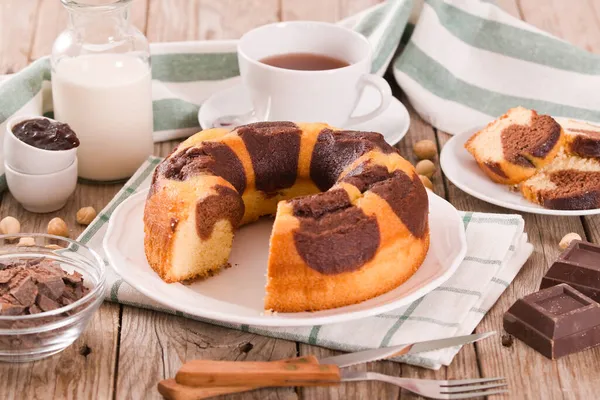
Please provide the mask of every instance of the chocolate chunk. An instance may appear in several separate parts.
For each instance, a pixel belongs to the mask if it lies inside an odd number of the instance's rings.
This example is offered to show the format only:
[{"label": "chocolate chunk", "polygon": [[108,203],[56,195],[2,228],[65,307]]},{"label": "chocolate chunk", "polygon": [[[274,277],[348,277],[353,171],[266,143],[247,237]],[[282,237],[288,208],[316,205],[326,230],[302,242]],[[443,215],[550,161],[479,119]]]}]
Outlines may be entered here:
[{"label": "chocolate chunk", "polygon": [[34,259],[28,259],[26,262],[26,266],[30,267],[35,266],[40,264],[44,261],[49,261],[43,258],[36,258]]},{"label": "chocolate chunk", "polygon": [[65,281],[66,282],[73,284],[77,284],[82,282],[83,279],[81,274],[79,272],[75,271],[73,273],[64,275],[63,278]]},{"label": "chocolate chunk", "polygon": [[270,193],[293,186],[297,176],[301,136],[302,131],[294,122],[259,122],[238,127],[236,131],[243,141],[250,156],[254,172],[256,189]]},{"label": "chocolate chunk", "polygon": [[514,341],[513,336],[509,334],[502,335],[501,342],[502,346],[506,347],[510,347],[513,345]]},{"label": "chocolate chunk", "polygon": [[36,302],[37,306],[44,311],[48,311],[56,309],[60,307],[60,304],[46,296],[42,294],[38,294]]},{"label": "chocolate chunk", "polygon": [[0,270],[0,283],[7,283],[15,276],[19,269],[15,268],[9,268],[7,269]]},{"label": "chocolate chunk", "polygon": [[504,316],[504,328],[508,333],[521,340],[534,349],[549,358],[554,359],[590,348],[600,344],[600,305],[588,297],[566,284],[561,284],[537,292],[524,297],[513,304]]},{"label": "chocolate chunk", "polygon": [[[62,296],[61,303],[64,307],[65,306],[73,303],[75,300],[74,300],[70,297],[65,297],[67,296],[63,297]],[[73,294],[73,299],[74,297],[74,292]]]},{"label": "chocolate chunk", "polygon": [[541,284],[541,289],[564,283],[568,284],[585,295],[588,296],[597,302],[600,302],[600,246],[592,243],[575,240],[569,246],[558,258],[552,265],[543,278]]},{"label": "chocolate chunk", "polygon": [[8,283],[3,283],[5,284],[0,284],[0,296],[1,296],[8,293],[10,290],[10,284]]},{"label": "chocolate chunk", "polygon": [[28,307],[34,303],[36,299],[38,293],[38,289],[30,276],[26,276],[15,284],[10,291],[10,293],[22,306]]},{"label": "chocolate chunk", "polygon": [[38,289],[40,293],[54,300],[58,300],[62,295],[64,291],[65,287],[62,277],[51,275],[50,276],[46,275],[47,276],[42,275],[41,280],[38,275]]},{"label": "chocolate chunk", "polygon": [[13,316],[22,315],[27,307],[24,306],[11,303],[5,303],[0,300],[0,315],[5,316]]},{"label": "chocolate chunk", "polygon": [[204,240],[210,238],[216,223],[221,220],[229,220],[234,230],[237,228],[244,214],[245,206],[239,193],[229,187],[218,185],[214,187],[216,193],[198,201],[196,207],[196,225],[198,236]]},{"label": "chocolate chunk", "polygon": [[90,354],[92,353],[92,349],[87,345],[85,345],[80,348],[79,352],[82,356],[86,357]]},{"label": "chocolate chunk", "polygon": [[42,312],[42,310],[35,304],[34,304],[30,306],[28,310],[29,314],[37,314]]},{"label": "chocolate chunk", "polygon": [[31,269],[31,271],[35,273],[42,272],[46,273],[49,275],[54,275],[60,277],[62,277],[66,272],[61,268],[59,264],[47,259],[43,259],[39,264],[36,269]]},{"label": "chocolate chunk", "polygon": [[75,301],[77,298],[76,294],[75,293],[75,286],[70,285],[66,285],[65,288],[65,290],[63,292],[63,299],[66,299],[70,301],[71,302]]},{"label": "chocolate chunk", "polygon": [[310,176],[313,181],[321,191],[326,191],[335,183],[344,169],[358,158],[374,149],[378,149],[385,153],[390,153],[397,152],[397,150],[385,142],[385,140],[381,134],[373,132],[345,131],[336,131],[326,128],[319,133],[312,155],[310,170]]}]

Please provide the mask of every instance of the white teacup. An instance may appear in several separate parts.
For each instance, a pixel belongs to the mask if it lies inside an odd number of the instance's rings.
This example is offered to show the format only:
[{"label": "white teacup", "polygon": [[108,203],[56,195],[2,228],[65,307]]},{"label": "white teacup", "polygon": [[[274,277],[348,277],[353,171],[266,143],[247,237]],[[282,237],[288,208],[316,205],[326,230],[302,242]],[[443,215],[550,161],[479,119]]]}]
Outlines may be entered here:
[{"label": "white teacup", "polygon": [[[376,75],[370,74],[372,53],[370,44],[364,36],[349,29],[328,23],[303,21],[270,24],[259,27],[245,34],[238,43],[238,59],[242,80],[250,95],[254,108],[255,118],[259,120],[287,120],[305,122],[325,122],[339,127],[365,122],[377,116],[387,108],[392,96],[389,84],[382,78]],[[341,68],[324,70],[299,70],[274,67],[260,61],[267,57],[292,53],[309,53],[327,56],[347,62],[349,65]],[[379,106],[365,115],[351,116],[366,85],[373,86],[382,95]]]}]

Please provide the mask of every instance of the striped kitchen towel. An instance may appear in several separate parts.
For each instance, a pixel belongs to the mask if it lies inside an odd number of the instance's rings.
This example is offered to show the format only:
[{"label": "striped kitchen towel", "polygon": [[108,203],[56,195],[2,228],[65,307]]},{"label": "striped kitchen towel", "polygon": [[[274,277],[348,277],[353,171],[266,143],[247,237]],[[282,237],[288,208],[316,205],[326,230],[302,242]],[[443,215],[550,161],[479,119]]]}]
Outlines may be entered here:
[{"label": "striped kitchen towel", "polygon": [[[383,314],[354,321],[328,325],[293,328],[276,328],[228,324],[211,321],[201,320],[257,334],[307,343],[344,351],[354,351],[471,333],[517,274],[534,249],[524,233],[524,221],[520,215],[489,214],[462,212],[468,248],[466,257],[452,277],[435,290],[408,306]],[[149,187],[152,173],[161,158],[151,157],[138,171],[78,239],[97,251],[106,259],[102,245],[108,223],[115,208],[130,196]],[[112,268],[107,268],[107,299],[114,302],[166,312],[190,318],[201,319],[165,307],[145,297],[121,279]],[[403,358],[395,360],[433,369],[449,364],[460,348],[452,348]]]},{"label": "striped kitchen towel", "polygon": [[[416,24],[414,32],[393,63],[394,76],[418,112],[435,127],[454,134],[482,125],[514,106],[521,105],[556,116],[600,121],[600,57],[558,39],[511,16],[490,1],[468,0],[428,0],[424,2],[411,0],[389,0],[339,23],[365,35],[372,44],[374,52],[372,71],[379,74],[384,73],[395,54],[412,12]],[[197,115],[200,104],[215,92],[239,83],[235,40],[151,44],[154,109],[155,141],[161,141],[184,137],[199,130]],[[52,108],[50,89],[50,65],[47,57],[36,61],[0,87],[0,136],[3,122],[13,114],[50,112]]]},{"label": "striped kitchen towel", "polygon": [[423,118],[437,128],[455,134],[484,125],[510,108],[519,105],[558,117],[568,117],[600,122],[600,56],[576,47],[511,16],[492,3],[474,0],[426,0],[409,41],[393,64],[394,76],[414,107]]}]

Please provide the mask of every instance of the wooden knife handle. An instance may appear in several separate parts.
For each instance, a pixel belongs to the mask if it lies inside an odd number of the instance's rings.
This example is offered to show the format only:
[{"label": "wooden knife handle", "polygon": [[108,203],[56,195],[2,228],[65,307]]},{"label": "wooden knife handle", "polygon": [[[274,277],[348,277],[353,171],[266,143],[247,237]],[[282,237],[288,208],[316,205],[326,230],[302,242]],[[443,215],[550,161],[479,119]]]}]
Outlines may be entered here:
[{"label": "wooden knife handle", "polygon": [[249,362],[197,360],[185,363],[176,374],[176,382],[183,385],[208,387],[223,386],[244,386],[248,387],[267,386],[299,386],[318,383],[327,384],[337,383],[341,380],[339,368],[335,365],[325,365],[297,362],[292,363],[270,362]]},{"label": "wooden knife handle", "polygon": [[[159,382],[158,387],[159,393],[168,400],[199,400],[213,397],[221,395],[253,390],[261,388],[263,386],[233,386],[211,387],[196,387],[188,386],[177,383],[175,379],[167,379]],[[302,357],[271,362],[275,363],[301,363],[318,364],[317,358],[311,355]]]},{"label": "wooden knife handle", "polygon": [[167,379],[159,382],[158,387],[159,392],[166,400],[196,400],[205,399],[221,395],[242,392],[261,388],[259,387],[238,386],[222,387],[193,387],[179,384],[173,379]]}]

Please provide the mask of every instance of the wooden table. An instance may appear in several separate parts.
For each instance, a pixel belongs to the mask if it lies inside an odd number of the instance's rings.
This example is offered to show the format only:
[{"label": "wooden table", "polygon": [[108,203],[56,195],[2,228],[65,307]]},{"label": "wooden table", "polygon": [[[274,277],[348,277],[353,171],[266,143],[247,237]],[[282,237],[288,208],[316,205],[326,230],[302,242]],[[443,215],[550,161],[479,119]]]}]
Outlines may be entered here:
[{"label": "wooden table", "polygon": [[[80,339],[63,353],[39,362],[19,365],[0,365],[0,399],[57,398],[89,398],[100,399],[159,398],[155,384],[161,379],[173,376],[183,361],[199,358],[230,360],[273,360],[308,354],[319,356],[332,355],[333,351],[304,344],[268,338],[161,313],[105,302]],[[355,367],[398,376],[440,379],[475,377],[507,376],[512,398],[533,399],[591,399],[599,397],[600,379],[600,347],[552,363],[517,340],[512,346],[503,346],[498,335],[493,339],[463,348],[450,367],[435,371],[389,362],[379,362]],[[311,19],[334,21],[372,5],[380,0],[133,0],[132,20],[153,41],[170,41],[236,38],[253,27],[278,20]],[[0,0],[0,74],[18,71],[33,60],[49,53],[55,36],[66,26],[67,15],[58,0]],[[557,245],[564,233],[576,232],[594,242],[600,242],[600,217],[568,218],[524,214],[527,232],[536,249],[531,259],[477,328],[477,332],[502,330],[502,315],[517,298],[536,290],[544,272],[560,251]],[[501,0],[500,4],[513,15],[591,51],[600,52],[600,5],[595,0]],[[71,228],[71,237],[76,238],[84,228],[75,223],[75,213],[81,207],[91,205],[100,211],[119,189],[119,185],[96,186],[80,184],[64,210],[52,214],[40,215],[28,213],[7,193],[3,193],[0,208],[0,219],[10,214],[21,221],[23,231],[45,232],[48,221],[55,216],[63,217]],[[239,399],[372,399],[415,398],[409,393],[387,384],[362,382],[326,388],[268,389],[232,396]],[[399,145],[401,154],[413,162],[412,144],[419,139],[432,139],[441,148],[450,136],[426,124],[415,112],[394,83],[395,92],[409,108],[412,122],[408,135]],[[434,179],[436,193],[447,198],[459,209],[501,213],[507,210],[484,203],[460,191],[437,172]],[[176,143],[162,143],[155,146],[156,155],[166,155]]]}]

